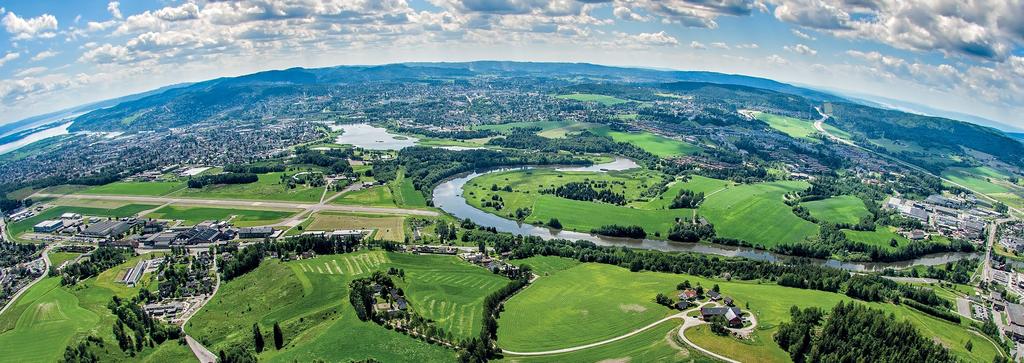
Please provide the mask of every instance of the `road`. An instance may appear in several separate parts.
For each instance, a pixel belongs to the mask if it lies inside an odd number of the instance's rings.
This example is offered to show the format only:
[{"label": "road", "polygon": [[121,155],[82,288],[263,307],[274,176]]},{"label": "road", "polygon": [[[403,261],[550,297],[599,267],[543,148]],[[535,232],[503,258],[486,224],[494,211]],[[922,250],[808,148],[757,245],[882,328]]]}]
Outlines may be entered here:
[{"label": "road", "polygon": [[216,363],[218,358],[218,357],[207,349],[200,343],[191,337],[187,335],[185,337],[186,341],[190,348],[196,356],[200,363]]},{"label": "road", "polygon": [[[185,337],[188,344],[193,353],[201,363],[214,363],[217,361],[217,357],[202,344],[186,333]],[[221,283],[217,270],[216,257],[214,257],[212,265],[212,271],[214,272],[215,280],[214,290],[197,306],[192,309],[187,317],[182,321],[181,326],[182,332],[185,332],[185,328],[190,319],[210,301],[216,294],[219,290]]]},{"label": "road", "polygon": [[163,204],[208,205],[222,207],[229,207],[252,208],[250,207],[289,209],[300,209],[304,212],[329,211],[381,214],[390,214],[424,216],[439,216],[437,211],[399,208],[325,204],[333,198],[330,198],[318,204],[270,201],[236,200],[182,198],[143,196],[99,195],[79,195],[73,194],[67,195],[39,193],[33,196],[37,198],[62,198],[69,199],[102,200],[141,203]]}]

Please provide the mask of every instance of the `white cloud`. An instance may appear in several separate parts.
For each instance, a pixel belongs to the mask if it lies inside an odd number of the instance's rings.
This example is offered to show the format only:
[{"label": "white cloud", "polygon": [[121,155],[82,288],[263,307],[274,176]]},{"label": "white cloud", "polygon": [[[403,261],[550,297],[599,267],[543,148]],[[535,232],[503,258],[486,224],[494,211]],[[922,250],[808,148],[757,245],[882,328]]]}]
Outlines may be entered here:
[{"label": "white cloud", "polygon": [[711,45],[709,46],[720,49],[730,49],[730,46],[727,44],[723,42],[714,42],[709,44]]},{"label": "white cloud", "polygon": [[740,49],[758,49],[759,45],[755,43],[748,43],[744,44],[741,44],[735,45],[735,48]]},{"label": "white cloud", "polygon": [[50,50],[45,50],[38,53],[30,59],[33,61],[38,61],[46,59],[55,56],[60,53]]},{"label": "white cloud", "polygon": [[762,7],[759,2],[748,0],[715,0],[711,1],[701,0],[614,0],[615,6],[629,9],[631,13],[644,13],[643,17],[659,19],[663,22],[679,24],[690,27],[707,28],[718,28],[718,23],[714,20],[721,16],[749,16],[754,9]]},{"label": "white cloud", "polygon": [[655,33],[641,33],[633,35],[628,38],[638,43],[649,45],[678,45],[679,43],[677,39],[663,31]]},{"label": "white cloud", "polygon": [[792,34],[798,37],[803,39],[813,41],[817,39],[815,37],[803,32],[798,29],[791,29]]},{"label": "white cloud", "polygon": [[694,49],[701,49],[699,50],[707,49],[707,47],[702,43],[695,40],[690,43],[690,47]]},{"label": "white cloud", "polygon": [[784,46],[784,49],[788,51],[803,55],[811,56],[815,56],[818,52],[814,49],[807,46],[803,44],[797,44],[792,46]]},{"label": "white cloud", "polygon": [[56,30],[58,26],[57,18],[49,14],[43,14],[37,17],[27,19],[19,17],[13,12],[8,12],[0,22],[4,25],[6,31],[12,35],[14,40],[22,40],[36,38],[50,38],[56,35],[52,30]]},{"label": "white cloud", "polygon": [[19,58],[20,57],[20,53],[16,52],[8,52],[2,57],[0,57],[0,67],[4,66],[6,63]]},{"label": "white cloud", "polygon": [[118,1],[112,1],[108,3],[107,9],[110,14],[116,19],[122,19],[123,17],[121,12],[119,8],[120,2]]},{"label": "white cloud", "polygon": [[773,54],[768,56],[764,59],[769,63],[779,65],[785,65],[789,64],[789,61],[782,57],[776,54]]},{"label": "white cloud", "polygon": [[38,66],[36,67],[32,67],[23,69],[13,74],[16,77],[24,77],[37,75],[44,72],[49,68]]}]

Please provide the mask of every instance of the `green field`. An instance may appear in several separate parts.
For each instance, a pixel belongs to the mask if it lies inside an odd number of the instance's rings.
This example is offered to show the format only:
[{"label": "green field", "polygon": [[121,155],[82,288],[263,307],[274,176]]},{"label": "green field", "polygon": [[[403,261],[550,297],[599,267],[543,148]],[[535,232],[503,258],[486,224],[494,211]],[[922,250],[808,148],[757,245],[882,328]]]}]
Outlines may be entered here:
[{"label": "green field", "polygon": [[611,96],[597,94],[577,93],[561,95],[556,96],[557,98],[573,100],[584,102],[589,102],[598,103],[607,106],[611,106],[624,103],[631,102],[631,101]]},{"label": "green field", "polygon": [[689,190],[698,193],[704,193],[706,196],[733,185],[731,181],[720,180],[697,175],[687,177],[690,179],[683,181],[673,181],[668,187],[660,196],[638,206],[647,209],[664,209],[669,207],[675,197],[682,190]]},{"label": "green field", "polygon": [[702,355],[697,351],[688,349],[684,344],[676,342],[676,335],[679,325],[679,321],[668,321],[636,335],[608,344],[592,348],[569,353],[540,356],[522,356],[506,355],[502,361],[511,362],[657,362],[718,362],[713,359]]},{"label": "green field", "polygon": [[[499,322],[499,344],[506,349],[525,352],[564,348],[598,341],[627,333],[669,314],[669,310],[652,302],[657,292],[675,295],[675,284],[685,280],[708,287],[718,283],[723,294],[734,298],[740,308],[754,313],[760,322],[751,341],[741,341],[731,337],[721,337],[688,330],[687,336],[701,346],[723,355],[745,361],[786,362],[790,357],[770,339],[781,322],[788,321],[790,306],[829,308],[837,302],[851,299],[841,294],[784,287],[769,283],[718,280],[686,275],[649,272],[634,273],[617,266],[587,263],[577,265],[538,279],[533,285],[517,294],[507,302]],[[995,346],[960,326],[937,319],[903,306],[878,303],[867,304],[894,313],[899,319],[909,319],[924,335],[935,338],[962,359],[969,361],[990,362],[996,353]],[[969,339],[973,345],[973,352],[967,352],[963,347]],[[586,354],[590,349],[576,353]]]},{"label": "green field", "polygon": [[[814,121],[760,112],[754,112],[755,118],[766,123],[771,127],[791,137],[814,141],[818,140],[811,136],[819,133],[814,127]],[[851,138],[850,134],[826,123],[823,126],[828,132],[837,137],[847,140]]]},{"label": "green field", "polygon": [[56,206],[49,208],[38,214],[32,217],[16,222],[10,224],[8,232],[15,237],[25,232],[31,231],[34,225],[44,220],[59,218],[61,214],[70,212],[77,213],[87,216],[106,217],[121,218],[134,216],[143,211],[157,207],[157,205],[139,204],[129,204],[114,208],[96,208],[72,206]]},{"label": "green field", "polygon": [[279,362],[322,360],[331,361],[346,361],[372,358],[382,361],[449,362],[455,360],[454,351],[420,341],[369,322],[358,321],[347,298],[347,283],[354,278],[368,276],[371,272],[392,267],[404,269],[407,278],[395,280],[408,296],[412,309],[458,337],[472,337],[479,332],[482,316],[482,299],[508,282],[504,278],[463,262],[452,256],[424,256],[366,251],[351,254],[320,256],[313,259],[285,262],[266,260],[256,270],[223,284],[217,295],[189,324],[186,330],[214,351],[236,344],[251,344],[251,325],[258,322],[266,333],[275,322],[280,322],[287,346],[279,352],[271,348],[260,355],[260,360]]},{"label": "green field", "polygon": [[614,131],[606,127],[599,127],[591,130],[600,135],[609,137],[618,142],[626,142],[637,146],[659,157],[668,157],[692,154],[703,150],[699,147],[683,141],[669,138],[644,131],[636,132],[626,132]]},{"label": "green field", "polygon": [[818,226],[798,217],[792,212],[792,208],[785,204],[783,198],[786,193],[805,189],[809,184],[801,181],[781,181],[774,182],[739,185],[706,197],[698,210],[699,214],[713,224],[718,236],[739,239],[769,248],[782,243],[798,243],[818,234]]},{"label": "green field", "polygon": [[499,124],[490,124],[474,126],[473,130],[490,130],[499,133],[508,134],[513,128],[528,128],[535,127],[541,129],[541,133],[552,130],[569,126],[573,122],[565,121],[537,121],[533,122],[519,122]]},{"label": "green field", "polygon": [[148,286],[152,282],[145,278],[139,287],[130,288],[115,281],[123,270],[135,265],[139,258],[133,258],[123,264],[106,271],[97,276],[81,282],[76,287],[62,287],[58,277],[48,277],[33,286],[15,302],[13,306],[0,317],[0,355],[8,360],[30,362],[54,362],[63,356],[65,345],[74,344],[90,335],[102,337],[108,343],[97,352],[102,361],[136,361],[149,359],[151,354],[177,361],[195,359],[190,351],[167,346],[178,344],[175,340],[153,348],[147,348],[135,357],[128,357],[117,347],[112,328],[116,319],[107,307],[112,296],[129,297],[135,295],[144,286]]},{"label": "green field", "polygon": [[276,223],[295,214],[295,212],[267,210],[200,207],[176,206],[166,206],[145,215],[150,218],[172,220],[181,220],[186,224],[193,225],[208,220],[231,221],[234,225],[242,227],[264,225]]},{"label": "green field", "polygon": [[116,182],[100,186],[97,186],[82,190],[76,193],[79,194],[110,195],[126,195],[149,196],[163,196],[186,187],[185,182]]},{"label": "green field", "polygon": [[345,193],[331,201],[332,204],[355,205],[371,206],[392,207],[396,206],[396,202],[391,190],[387,185],[377,185],[371,187]]},{"label": "green field", "polygon": [[81,253],[71,252],[51,252],[47,254],[52,266],[56,266],[58,267],[66,261],[68,261],[78,257]]},{"label": "green field", "polygon": [[895,227],[877,226],[875,231],[865,231],[843,230],[843,232],[849,240],[885,248],[889,250],[894,250],[895,248],[891,246],[891,240],[896,239],[898,246],[904,246],[910,242],[907,238],[895,232]]},{"label": "green field", "polygon": [[414,188],[411,180],[404,177],[404,176],[393,182],[398,185],[398,193],[393,193],[397,204],[404,207],[427,207],[425,196],[422,193]]},{"label": "green field", "polygon": [[296,171],[259,174],[259,180],[254,183],[246,184],[212,185],[201,188],[185,188],[170,194],[175,197],[221,199],[264,200],[273,200],[303,202],[319,202],[324,192],[324,187],[311,187],[304,185],[299,185],[294,188],[288,188],[286,183],[281,180],[284,174],[291,176],[296,175]]},{"label": "green field", "polygon": [[1016,188],[1008,185],[1006,174],[990,167],[981,166],[969,168],[959,167],[946,168],[942,173],[943,177],[980,193],[988,194],[993,193],[1007,193],[1020,188]]},{"label": "green field", "polygon": [[864,217],[870,215],[863,202],[859,197],[846,195],[844,196],[838,196],[826,199],[802,203],[801,205],[807,209],[811,216],[819,220],[834,223],[856,224]]},{"label": "green field", "polygon": [[[657,172],[642,170],[603,173],[591,172],[561,172],[550,169],[534,169],[523,171],[512,171],[488,174],[471,180],[464,186],[463,193],[470,205],[514,220],[514,212],[520,208],[528,208],[532,211],[525,221],[533,223],[545,223],[552,218],[558,218],[564,229],[587,232],[592,229],[611,224],[643,226],[650,235],[659,232],[664,235],[675,222],[676,218],[686,218],[692,216],[692,211],[687,209],[650,209],[646,206],[650,201],[640,195],[655,183],[664,180],[664,176]],[[628,202],[623,206],[604,203],[573,200],[540,193],[541,189],[557,187],[569,182],[581,182],[588,180],[606,181],[613,192],[624,194]],[[490,199],[492,195],[499,195],[506,205],[500,211],[490,207],[483,207],[483,202]],[[512,187],[512,192],[489,190],[492,185]]]},{"label": "green field", "polygon": [[303,231],[331,231],[341,229],[357,229],[364,230],[369,229],[376,230],[372,237],[379,240],[404,241],[404,229],[405,216],[356,214],[328,212],[321,212],[315,214],[302,223],[303,230],[293,229],[288,234],[297,234]]}]

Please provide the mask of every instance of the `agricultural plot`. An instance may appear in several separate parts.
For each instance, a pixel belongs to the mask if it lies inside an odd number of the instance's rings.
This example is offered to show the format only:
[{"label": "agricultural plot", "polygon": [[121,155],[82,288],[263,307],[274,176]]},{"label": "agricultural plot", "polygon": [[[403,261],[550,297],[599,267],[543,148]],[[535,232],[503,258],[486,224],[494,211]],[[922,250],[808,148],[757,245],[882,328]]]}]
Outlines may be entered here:
[{"label": "agricultural plot", "polygon": [[875,231],[866,231],[842,230],[848,240],[867,244],[884,248],[890,250],[895,250],[896,247],[891,246],[894,239],[898,246],[904,246],[910,243],[907,238],[895,232],[895,227],[877,226]]},{"label": "agricultural plot", "polygon": [[516,356],[508,355],[501,361],[508,362],[550,362],[554,363],[565,362],[694,362],[709,363],[718,361],[702,355],[697,351],[688,348],[675,341],[675,335],[679,325],[679,321],[668,321],[631,337],[608,344],[575,352],[542,356]]},{"label": "agricultural plot", "polygon": [[660,157],[671,157],[692,154],[701,151],[702,148],[683,141],[669,138],[644,131],[638,132],[626,132],[614,131],[605,126],[592,129],[596,134],[609,137],[618,142],[624,142],[632,144],[644,150]]},{"label": "agricultural plot", "polygon": [[361,189],[356,191],[348,192],[331,201],[332,204],[353,205],[373,206],[392,207],[396,206],[396,201],[391,189],[385,185],[379,185]]},{"label": "agricultural plot", "polygon": [[583,102],[588,102],[597,103],[606,106],[611,106],[624,103],[631,102],[631,101],[611,96],[597,94],[575,93],[574,94],[558,95],[557,98],[572,100]]},{"label": "agricultural plot", "polygon": [[969,168],[958,167],[948,168],[941,173],[943,177],[980,193],[990,194],[991,193],[1006,193],[1019,189],[1012,186],[1005,180],[1009,177],[1006,174],[990,167],[981,166]]},{"label": "agricultural plot", "polygon": [[[514,219],[515,211],[522,208],[529,209],[532,213],[524,220],[534,223],[545,223],[552,218],[558,218],[564,229],[586,232],[604,225],[615,224],[633,224],[643,226],[652,236],[655,232],[666,233],[677,219],[691,216],[693,211],[684,209],[642,209],[649,200],[641,195],[664,176],[656,172],[645,170],[603,173],[583,172],[561,172],[549,169],[533,169],[522,171],[511,171],[484,175],[471,181],[464,186],[463,193],[470,205],[495,214]],[[624,195],[628,203],[622,206],[607,203],[573,200],[539,192],[543,189],[555,188],[570,182],[581,182],[598,181],[607,183],[607,190]],[[483,205],[495,195],[500,196],[505,206],[500,210]],[[512,191],[501,191],[506,186],[510,187]],[[499,190],[491,190],[493,185]]]},{"label": "agricultural plot", "polygon": [[576,260],[554,256],[536,256],[528,258],[516,260],[511,263],[517,265],[529,265],[534,273],[541,276],[546,276],[578,265],[580,262]]},{"label": "agricultural plot", "polygon": [[796,216],[790,207],[784,203],[784,195],[790,192],[802,190],[807,187],[807,183],[799,181],[782,181],[774,182],[740,185],[706,197],[698,210],[698,214],[704,217],[715,226],[716,231],[719,236],[743,240],[769,248],[780,243],[798,243],[818,233],[818,226]]},{"label": "agricultural plot", "polygon": [[181,220],[186,224],[193,225],[208,220],[229,220],[235,225],[240,227],[272,224],[280,221],[296,213],[295,212],[271,210],[239,209],[204,207],[172,206],[166,206],[145,215],[150,218],[173,220]]},{"label": "agricultural plot", "polygon": [[331,231],[339,229],[368,229],[377,230],[373,237],[379,240],[403,241],[405,236],[404,231],[404,225],[405,217],[401,216],[383,216],[356,214],[349,214],[326,212],[321,212],[312,216],[310,223],[304,225],[303,229],[307,231]]},{"label": "agricultural plot", "polygon": [[669,184],[665,192],[649,201],[641,204],[635,204],[639,207],[646,209],[664,209],[668,208],[676,196],[683,190],[689,190],[698,193],[702,193],[707,196],[713,193],[721,192],[725,192],[725,189],[733,185],[733,182],[696,175],[692,175],[685,181],[674,181]]},{"label": "agricultural plot", "polygon": [[834,223],[856,224],[864,217],[870,215],[863,202],[859,197],[847,195],[845,196],[838,196],[826,199],[802,203],[801,205],[807,209],[811,216],[819,220]]},{"label": "agricultural plot", "polygon": [[108,195],[158,196],[163,196],[186,187],[185,182],[177,181],[172,182],[117,182],[93,187],[79,191],[77,194]]},{"label": "agricultural plot", "polygon": [[324,187],[312,187],[305,185],[299,185],[290,189],[284,179],[293,176],[296,172],[290,171],[288,172],[276,172],[260,174],[257,182],[248,184],[212,185],[201,188],[185,188],[170,194],[170,196],[191,198],[226,199],[257,200],[273,200],[303,202],[318,202],[324,191]]},{"label": "agricultural plot", "polygon": [[[79,341],[90,335],[102,338],[108,342],[116,342],[112,328],[116,318],[106,306],[113,296],[129,297],[137,294],[144,284],[137,287],[128,287],[116,281],[117,275],[121,270],[135,265],[140,257],[136,257],[97,276],[81,282],[75,287],[60,286],[60,277],[48,277],[36,284],[17,300],[12,307],[0,317],[0,357],[18,357],[16,361],[35,362],[50,362],[59,360],[63,355],[65,346]],[[189,355],[181,356],[178,351],[163,346],[178,344],[172,341],[153,348],[147,348],[134,357],[128,357],[114,344],[109,343],[97,352],[101,361],[135,361],[148,359],[150,355],[159,352],[164,356],[176,356],[176,360],[189,359]]]},{"label": "agricultural plot", "polygon": [[[851,301],[845,295],[820,291],[790,288],[767,283],[710,279],[687,275],[649,272],[634,273],[620,267],[587,263],[572,267],[539,279],[530,287],[509,300],[499,321],[499,344],[506,349],[525,352],[565,348],[598,341],[624,334],[657,320],[671,311],[652,302],[657,293],[674,294],[675,285],[684,280],[707,287],[718,284],[723,295],[733,297],[743,311],[752,311],[760,322],[751,341],[702,333],[699,329],[687,330],[686,336],[699,345],[717,353],[743,361],[789,362],[788,354],[771,341],[780,323],[788,321],[790,306],[829,308],[840,301]],[[957,356],[966,361],[989,362],[997,353],[995,347],[983,338],[968,331],[966,327],[937,319],[907,307],[888,304],[859,302],[894,313],[898,319],[907,319],[927,336],[935,336],[941,344],[951,349]],[[968,340],[972,342],[973,350],[969,352],[963,347]],[[643,313],[638,307],[648,308]],[[549,323],[535,324],[536,320]],[[586,354],[590,349],[576,353]]]},{"label": "agricultural plot", "polygon": [[442,347],[428,344],[369,322],[358,321],[348,299],[348,283],[351,279],[368,276],[374,271],[383,271],[395,266],[406,271],[405,281],[396,281],[406,291],[412,308],[458,336],[465,330],[470,336],[479,331],[482,298],[508,281],[449,256],[419,256],[387,253],[380,251],[363,251],[351,254],[319,256],[315,258],[284,263],[277,260],[267,260],[254,271],[223,284],[218,294],[189,324],[186,330],[215,350],[235,344],[248,344],[251,340],[251,325],[257,322],[266,333],[275,322],[281,323],[287,347],[279,351],[270,349],[259,355],[260,360],[274,362],[309,361],[316,359],[331,361],[363,360],[371,358],[381,361],[449,362],[455,360],[455,352]]},{"label": "agricultural plot", "polygon": [[812,121],[777,115],[760,112],[755,112],[755,117],[760,120],[766,123],[771,127],[794,138],[812,139],[810,136],[817,133]]}]

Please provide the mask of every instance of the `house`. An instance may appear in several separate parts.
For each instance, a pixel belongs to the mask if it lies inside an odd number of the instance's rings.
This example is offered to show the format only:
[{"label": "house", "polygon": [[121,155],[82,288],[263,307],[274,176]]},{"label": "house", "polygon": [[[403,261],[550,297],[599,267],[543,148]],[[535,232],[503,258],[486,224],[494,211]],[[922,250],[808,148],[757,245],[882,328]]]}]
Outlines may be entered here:
[{"label": "house", "polygon": [[250,227],[240,228],[238,231],[238,237],[244,239],[257,239],[270,237],[274,232],[273,228],[265,226],[263,227]]},{"label": "house", "polygon": [[716,316],[723,316],[730,327],[737,327],[743,324],[741,311],[737,308],[733,307],[704,307],[700,309],[703,320],[707,321]]},{"label": "house", "polygon": [[676,308],[680,310],[683,310],[689,307],[689,303],[687,301],[683,300],[682,300],[674,304],[675,308]]},{"label": "house", "polygon": [[734,306],[734,302],[732,298],[730,297],[725,297],[723,301],[725,305],[730,306]]},{"label": "house", "polygon": [[39,233],[50,233],[54,232],[63,227],[63,220],[46,220],[39,223],[33,226],[33,231]]},{"label": "house", "polygon": [[678,295],[678,299],[683,300],[690,301],[696,299],[698,295],[696,291],[693,289],[687,289],[683,291]]},{"label": "house", "polygon": [[151,304],[147,304],[143,306],[144,311],[151,316],[173,315],[184,309],[180,303],[173,303],[165,304],[153,303]]},{"label": "house", "polygon": [[706,292],[706,295],[713,301],[717,301],[722,298],[721,297],[720,293],[714,290],[710,290]]},{"label": "house", "polygon": [[81,234],[88,237],[103,238],[108,238],[117,236],[122,234],[132,226],[128,223],[123,221],[113,220],[109,220],[93,223],[83,230]]},{"label": "house", "polygon": [[406,310],[408,306],[408,304],[407,300],[403,297],[398,297],[400,298],[395,299],[395,305],[398,310]]},{"label": "house", "polygon": [[910,232],[909,232],[907,237],[911,240],[922,240],[924,239],[926,235],[924,231],[922,230],[916,229]]}]

